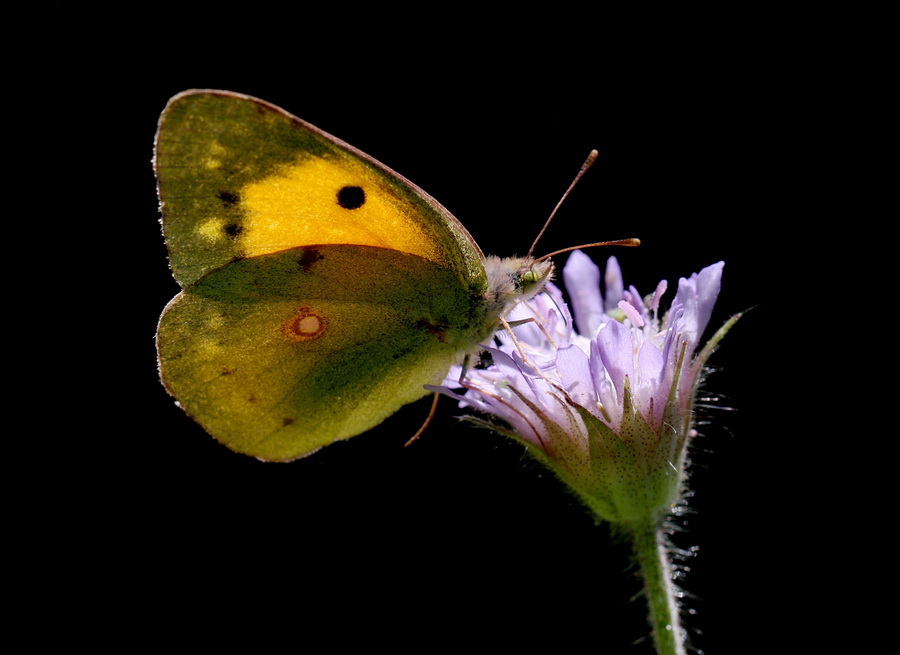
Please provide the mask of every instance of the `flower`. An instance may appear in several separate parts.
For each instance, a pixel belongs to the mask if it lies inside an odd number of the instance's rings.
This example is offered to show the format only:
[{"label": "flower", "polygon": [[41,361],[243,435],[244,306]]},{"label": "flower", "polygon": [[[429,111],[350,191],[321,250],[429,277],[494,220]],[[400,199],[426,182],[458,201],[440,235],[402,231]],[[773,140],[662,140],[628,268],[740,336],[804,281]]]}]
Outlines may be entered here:
[{"label": "flower", "polygon": [[738,317],[731,318],[700,350],[700,339],[708,323],[719,291],[724,262],[716,263],[680,281],[669,310],[661,314],[661,303],[668,286],[664,280],[644,299],[633,286],[625,287],[617,259],[609,258],[604,277],[605,294],[600,292],[600,270],[583,252],[574,251],[562,272],[574,312],[574,321],[559,289],[551,284],[533,300],[519,304],[509,318],[515,336],[506,331],[498,332],[495,345],[484,348],[492,363],[466,372],[462,393],[458,392],[461,369],[456,367],[437,390],[482,413],[501,419],[503,423],[480,417],[468,418],[518,440],[574,490],[598,517],[616,523],[656,522],[679,500],[684,480],[685,452],[691,438],[694,398],[704,364],[716,345]]}]

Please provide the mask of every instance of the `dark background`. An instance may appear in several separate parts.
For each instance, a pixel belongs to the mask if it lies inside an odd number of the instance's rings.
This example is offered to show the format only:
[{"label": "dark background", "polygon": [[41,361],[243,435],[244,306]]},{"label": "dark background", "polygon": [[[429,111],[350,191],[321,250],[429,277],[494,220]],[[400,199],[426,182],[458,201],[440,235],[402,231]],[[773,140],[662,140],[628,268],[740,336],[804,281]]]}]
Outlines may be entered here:
[{"label": "dark background", "polygon": [[[114,620],[141,640],[166,640],[172,627],[188,626],[208,637],[256,633],[260,648],[286,634],[300,647],[314,640],[433,650],[439,646],[516,649],[547,644],[555,652],[650,653],[644,609],[626,545],[600,526],[514,443],[459,423],[454,405],[446,400],[425,436],[410,448],[401,447],[426,416],[428,400],[409,406],[375,430],[291,464],[266,464],[227,451],[184,415],[158,382],[153,339],[158,314],[178,289],[168,272],[150,160],[157,119],[169,96],[188,88],[224,88],[269,100],[368,153],[423,187],[459,218],[487,254],[523,254],[591,148],[600,150],[600,159],[569,198],[538,249],[539,253],[594,240],[640,237],[640,249],[593,250],[595,262],[615,253],[629,282],[645,293],[717,261],[727,262],[713,328],[734,313],[749,310],[712,358],[692,454],[690,511],[674,541],[682,548],[700,547],[683,582],[693,643],[709,654],[755,652],[895,652],[884,628],[891,611],[873,593],[885,580],[860,564],[886,556],[879,530],[847,529],[883,515],[878,498],[854,501],[863,478],[889,489],[889,468],[880,455],[860,473],[852,438],[864,437],[845,416],[852,401],[839,350],[817,360],[823,312],[811,292],[827,279],[819,239],[840,240],[824,213],[836,211],[830,185],[810,175],[839,137],[823,142],[822,81],[833,44],[796,45],[803,23],[775,26],[723,20],[715,31],[687,16],[620,21],[569,15],[521,26],[506,17],[467,13],[443,20],[399,21],[386,9],[362,16],[255,10],[252,22],[243,14],[195,15],[164,4],[114,19],[115,30],[99,27],[108,14],[54,6],[60,82],[48,101],[83,195],[68,211],[90,218],[87,247],[102,254],[79,283],[78,308],[87,329],[67,382],[85,397],[76,413],[81,436],[67,440],[64,460],[60,491],[53,501],[64,538],[85,550],[74,567],[106,593]],[[863,541],[852,568],[834,558]],[[824,379],[834,380],[830,395],[809,390]]]}]

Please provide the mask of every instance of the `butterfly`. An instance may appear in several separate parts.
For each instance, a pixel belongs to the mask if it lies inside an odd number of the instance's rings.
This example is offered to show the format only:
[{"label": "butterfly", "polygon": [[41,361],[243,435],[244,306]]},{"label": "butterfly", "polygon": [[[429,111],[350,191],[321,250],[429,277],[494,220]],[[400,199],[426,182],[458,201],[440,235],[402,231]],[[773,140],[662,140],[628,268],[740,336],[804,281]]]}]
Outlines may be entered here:
[{"label": "butterfly", "polygon": [[265,460],[290,461],[373,428],[403,406],[427,394],[425,386],[440,384],[451,367],[478,352],[515,304],[540,292],[554,271],[550,259],[486,257],[462,224],[424,191],[368,155],[271,104],[249,96],[218,90],[189,90],[171,98],[160,118],[153,157],[171,271],[182,290],[165,308],[156,333],[161,382],[189,416],[230,449]]}]

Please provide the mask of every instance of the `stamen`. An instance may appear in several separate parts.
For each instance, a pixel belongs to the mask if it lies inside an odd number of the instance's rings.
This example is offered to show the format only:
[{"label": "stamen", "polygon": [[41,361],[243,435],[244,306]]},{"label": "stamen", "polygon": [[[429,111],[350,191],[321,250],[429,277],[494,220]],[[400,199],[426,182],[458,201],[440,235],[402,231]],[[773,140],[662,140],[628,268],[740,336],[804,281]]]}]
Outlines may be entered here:
[{"label": "stamen", "polygon": [[667,289],[667,280],[661,280],[658,285],[652,297],[650,304],[650,310],[653,312],[658,312],[660,302],[663,296]]},{"label": "stamen", "polygon": [[624,312],[627,318],[631,321],[632,325],[638,328],[642,328],[644,325],[644,320],[633,305],[624,300],[618,302],[618,307]]}]

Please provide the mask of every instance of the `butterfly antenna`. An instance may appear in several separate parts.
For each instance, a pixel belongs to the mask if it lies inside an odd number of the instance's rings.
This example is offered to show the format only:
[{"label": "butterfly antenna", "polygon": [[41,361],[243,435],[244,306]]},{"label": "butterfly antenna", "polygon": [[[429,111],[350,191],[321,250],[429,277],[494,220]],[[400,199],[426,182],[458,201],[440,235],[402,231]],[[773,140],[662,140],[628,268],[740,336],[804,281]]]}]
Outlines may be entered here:
[{"label": "butterfly antenna", "polygon": [[548,227],[561,205],[581,178],[593,164],[597,158],[599,153],[595,148],[589,154],[575,177],[552,211],[528,252],[528,256],[531,256],[538,242]]},{"label": "butterfly antenna", "polygon": [[562,253],[580,249],[601,246],[619,246],[636,247],[640,245],[640,239],[633,238],[598,242],[569,247],[552,252],[535,259],[533,263],[536,263]]},{"label": "butterfly antenna", "polygon": [[440,395],[439,393],[435,392],[430,411],[424,423],[419,429],[404,445],[405,448],[410,445],[415,441],[423,434],[435,415],[438,402]]}]

